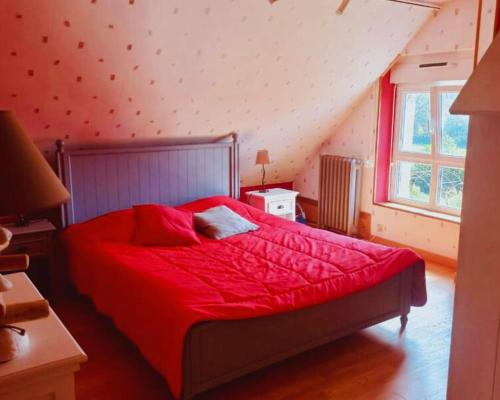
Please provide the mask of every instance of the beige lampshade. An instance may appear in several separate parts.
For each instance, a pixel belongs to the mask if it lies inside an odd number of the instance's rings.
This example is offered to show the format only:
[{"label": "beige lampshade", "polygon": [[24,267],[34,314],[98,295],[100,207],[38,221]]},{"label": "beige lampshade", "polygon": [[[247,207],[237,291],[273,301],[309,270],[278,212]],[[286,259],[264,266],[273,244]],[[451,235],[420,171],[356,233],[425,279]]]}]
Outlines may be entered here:
[{"label": "beige lampshade", "polygon": [[12,112],[0,109],[0,215],[7,215],[18,214],[50,208],[60,205],[69,199],[70,195],[41,153],[16,120]]},{"label": "beige lampshade", "polygon": [[259,150],[257,152],[255,164],[257,165],[264,164],[270,164],[271,162],[269,157],[268,150]]}]

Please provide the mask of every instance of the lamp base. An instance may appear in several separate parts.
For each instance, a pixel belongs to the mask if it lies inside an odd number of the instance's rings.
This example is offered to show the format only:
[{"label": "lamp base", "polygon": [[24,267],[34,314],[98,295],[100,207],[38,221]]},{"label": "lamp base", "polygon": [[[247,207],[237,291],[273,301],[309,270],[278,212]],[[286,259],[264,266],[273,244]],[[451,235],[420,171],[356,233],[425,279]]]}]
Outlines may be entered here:
[{"label": "lamp base", "polygon": [[17,217],[16,224],[15,224],[17,227],[28,226],[30,225],[30,219],[25,216],[24,214],[19,214]]}]

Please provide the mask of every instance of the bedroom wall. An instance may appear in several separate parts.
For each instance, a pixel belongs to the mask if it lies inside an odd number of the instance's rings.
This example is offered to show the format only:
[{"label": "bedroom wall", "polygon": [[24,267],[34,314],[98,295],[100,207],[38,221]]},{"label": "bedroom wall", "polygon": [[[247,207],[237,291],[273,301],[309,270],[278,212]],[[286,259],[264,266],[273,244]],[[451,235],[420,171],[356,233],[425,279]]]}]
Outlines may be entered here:
[{"label": "bedroom wall", "polygon": [[36,142],[48,154],[53,151],[55,138],[63,138],[68,144],[117,142],[124,143],[170,138],[219,135],[237,130],[241,139],[241,178],[243,187],[259,183],[259,168],[253,165],[256,150],[267,147],[274,162],[269,170],[268,183],[292,181],[320,143],[330,136],[351,105],[384,70],[431,14],[430,10],[378,0],[353,1],[342,17],[334,13],[338,2],[330,0],[282,0],[270,5],[268,0],[71,0],[36,1],[30,0],[2,0],[0,4],[0,108],[14,110]]},{"label": "bedroom wall", "polygon": [[[365,160],[363,174],[361,210],[371,214],[371,234],[387,240],[402,243],[453,259],[457,259],[457,253],[460,224],[449,222],[401,211],[373,205],[373,192],[375,145],[377,126],[378,100],[378,86],[375,82],[352,108],[352,112],[339,126],[331,137],[323,143],[316,154],[302,171],[294,182],[294,186],[303,196],[316,199],[318,195],[318,179],[319,155],[324,153],[355,157]],[[469,0],[453,0],[437,13],[431,19],[403,50],[403,54],[428,54],[436,52],[461,51],[474,48],[477,11],[477,2]],[[494,3],[492,8],[486,9],[486,14],[493,20],[494,12]],[[482,21],[489,25],[488,19]]]}]

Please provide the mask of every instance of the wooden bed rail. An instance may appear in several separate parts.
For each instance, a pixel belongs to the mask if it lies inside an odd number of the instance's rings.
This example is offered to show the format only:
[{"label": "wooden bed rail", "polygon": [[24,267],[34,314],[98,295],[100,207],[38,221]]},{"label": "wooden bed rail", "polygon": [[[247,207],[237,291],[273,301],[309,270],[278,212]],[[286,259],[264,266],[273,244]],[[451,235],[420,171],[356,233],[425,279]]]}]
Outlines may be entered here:
[{"label": "wooden bed rail", "polygon": [[192,327],[185,341],[183,369],[184,375],[183,400],[191,399],[195,395],[282,360],[387,320],[397,317],[401,317],[401,333],[406,326],[410,310],[413,269],[415,266],[403,271],[389,280],[363,291],[325,303],[303,309],[265,317],[228,321],[214,321],[200,323]]}]

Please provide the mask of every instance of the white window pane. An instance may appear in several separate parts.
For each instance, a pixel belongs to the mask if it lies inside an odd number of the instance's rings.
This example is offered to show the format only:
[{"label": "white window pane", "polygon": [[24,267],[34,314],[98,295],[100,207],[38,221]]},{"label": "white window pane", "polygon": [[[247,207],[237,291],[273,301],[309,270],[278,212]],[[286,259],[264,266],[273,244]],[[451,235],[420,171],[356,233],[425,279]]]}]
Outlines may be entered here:
[{"label": "white window pane", "polygon": [[409,152],[427,154],[431,154],[432,148],[432,138],[430,130],[430,92],[416,92],[414,93],[405,93],[402,100],[400,136],[399,150],[403,152]]},{"label": "white window pane", "polygon": [[468,116],[458,115],[450,115],[449,110],[458,95],[458,92],[446,92],[439,95],[441,134],[439,149],[441,154],[449,156],[461,157],[465,157],[466,153],[469,118]]},{"label": "white window pane", "polygon": [[438,188],[437,195],[438,196],[437,201],[440,206],[460,210],[462,206],[462,199],[464,180],[464,168],[447,167],[441,166],[439,169]]},{"label": "white window pane", "polygon": [[432,165],[429,164],[399,161],[396,167],[396,196],[401,199],[424,203],[429,203],[430,197],[430,190],[432,170]]}]

